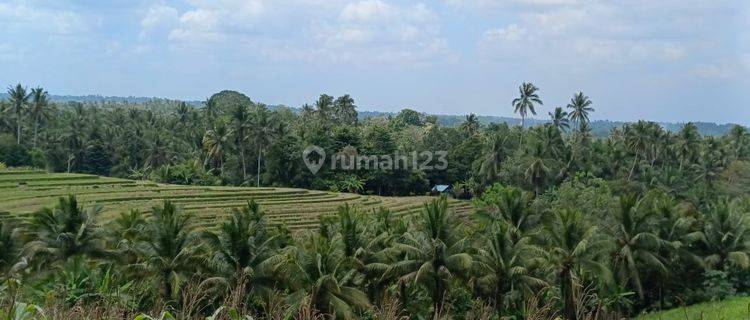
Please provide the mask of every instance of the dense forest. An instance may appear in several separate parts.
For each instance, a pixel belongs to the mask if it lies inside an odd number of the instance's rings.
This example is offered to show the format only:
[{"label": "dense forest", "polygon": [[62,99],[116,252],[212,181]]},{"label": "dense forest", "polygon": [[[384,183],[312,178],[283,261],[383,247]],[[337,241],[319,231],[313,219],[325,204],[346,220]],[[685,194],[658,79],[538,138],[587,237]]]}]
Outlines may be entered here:
[{"label": "dense forest", "polygon": [[[387,210],[360,212],[354,207],[342,206],[336,216],[322,219],[319,229],[298,233],[266,226],[263,208],[251,201],[215,230],[197,230],[190,225],[192,217],[168,201],[150,212],[125,211],[117,221],[97,221],[96,208],[83,208],[73,195],[60,199],[58,205],[35,213],[25,226],[3,223],[0,229],[0,290],[5,316],[23,309],[32,314],[43,312],[53,318],[128,318],[140,313],[184,319],[205,318],[216,312],[216,318],[320,319],[327,317],[377,319],[617,319],[648,311],[750,293],[750,236],[746,217],[750,211],[750,135],[745,127],[735,126],[723,136],[700,135],[697,125],[688,122],[675,132],[650,121],[629,122],[600,138],[592,133],[589,117],[596,110],[593,100],[580,91],[568,101],[544,101],[539,88],[526,82],[504,105],[521,116],[521,125],[484,124],[472,113],[456,126],[441,125],[438,119],[406,108],[394,116],[359,118],[353,97],[324,95],[297,111],[282,107],[269,108],[238,92],[223,91],[209,97],[201,107],[170,100],[146,103],[52,103],[45,89],[11,85],[0,116],[0,159],[6,167],[35,167],[57,172],[77,172],[190,185],[283,186],[368,194],[404,196],[426,194],[435,183],[453,185],[453,197],[473,202],[475,213],[459,217],[449,210],[445,196],[435,198],[417,215],[396,218]],[[376,155],[447,150],[447,170],[322,170],[314,174],[305,167],[301,152],[313,144],[332,154],[349,150]],[[527,127],[527,116],[548,113],[549,121]],[[567,106],[544,109],[547,102]]]}]

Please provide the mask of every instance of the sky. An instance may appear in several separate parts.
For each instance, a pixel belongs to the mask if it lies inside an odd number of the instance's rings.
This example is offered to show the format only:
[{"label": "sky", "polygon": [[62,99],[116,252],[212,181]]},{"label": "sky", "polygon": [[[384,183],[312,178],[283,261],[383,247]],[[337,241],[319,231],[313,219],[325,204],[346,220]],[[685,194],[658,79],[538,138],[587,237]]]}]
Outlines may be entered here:
[{"label": "sky", "polygon": [[544,119],[552,108],[566,105],[574,93],[582,90],[594,103],[593,119],[674,121],[704,121],[750,125],[750,1],[742,0],[437,0],[423,1],[371,0],[179,0],[150,1],[128,0],[0,0],[0,84],[20,83],[45,87],[51,94],[80,95],[152,96],[199,101],[224,88],[241,91],[257,102],[297,106],[314,101],[322,92],[336,96],[350,93],[361,110],[396,111],[406,107],[428,113],[512,116],[511,100],[518,95],[518,86],[524,81],[538,85],[543,102],[536,118]]}]

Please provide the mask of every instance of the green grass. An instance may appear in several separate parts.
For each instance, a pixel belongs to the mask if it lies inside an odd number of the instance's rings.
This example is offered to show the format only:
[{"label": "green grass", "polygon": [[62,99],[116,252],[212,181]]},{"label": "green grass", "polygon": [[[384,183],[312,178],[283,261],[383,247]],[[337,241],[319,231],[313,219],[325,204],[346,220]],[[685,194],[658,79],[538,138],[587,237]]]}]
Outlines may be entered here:
[{"label": "green grass", "polygon": [[[101,218],[105,224],[120,213],[133,209],[149,214],[153,206],[159,205],[165,200],[170,200],[196,216],[196,225],[207,228],[215,227],[224,220],[232,208],[242,206],[250,199],[257,200],[268,214],[271,224],[283,224],[294,230],[315,229],[321,216],[336,214],[338,206],[346,203],[368,213],[382,206],[389,209],[398,216],[417,213],[430,198],[425,196],[407,197],[384,197],[289,188],[262,188],[187,186],[173,185],[81,174],[49,173],[43,171],[14,169],[0,172],[0,219],[22,221],[36,210],[54,205],[59,197],[71,194],[76,195],[80,203],[87,207],[102,206]],[[464,214],[471,211],[471,205],[465,201],[451,200],[450,205],[456,212]]]},{"label": "green grass", "polygon": [[750,297],[735,297],[723,301],[702,303],[683,308],[678,308],[666,311],[650,313],[636,318],[638,320],[750,320]]}]

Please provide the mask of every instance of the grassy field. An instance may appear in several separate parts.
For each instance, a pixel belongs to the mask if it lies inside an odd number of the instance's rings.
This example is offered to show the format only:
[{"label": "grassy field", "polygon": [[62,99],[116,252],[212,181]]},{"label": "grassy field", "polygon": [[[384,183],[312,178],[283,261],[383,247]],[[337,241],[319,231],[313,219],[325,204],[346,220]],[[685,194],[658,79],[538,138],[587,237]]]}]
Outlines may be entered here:
[{"label": "grassy field", "polygon": [[[222,221],[232,208],[244,205],[248,200],[253,199],[260,203],[267,213],[272,224],[283,224],[294,230],[316,228],[320,216],[334,214],[339,205],[347,203],[365,212],[383,206],[400,215],[418,212],[430,197],[425,196],[409,197],[382,197],[287,188],[206,187],[159,184],[148,181],[138,181],[84,174],[53,173],[37,170],[10,170],[0,171],[0,219],[9,219],[21,222],[33,212],[41,208],[53,206],[59,197],[74,194],[84,206],[102,205],[102,218],[106,222],[125,210],[136,209],[146,213],[165,200],[170,200],[196,216],[197,223],[203,227],[215,226]],[[459,213],[468,213],[471,209],[470,203],[463,201],[451,200],[451,207]]]},{"label": "grassy field", "polygon": [[636,318],[639,320],[750,320],[750,297],[735,297],[724,301],[703,303],[684,308],[679,308],[661,312],[652,313]]}]

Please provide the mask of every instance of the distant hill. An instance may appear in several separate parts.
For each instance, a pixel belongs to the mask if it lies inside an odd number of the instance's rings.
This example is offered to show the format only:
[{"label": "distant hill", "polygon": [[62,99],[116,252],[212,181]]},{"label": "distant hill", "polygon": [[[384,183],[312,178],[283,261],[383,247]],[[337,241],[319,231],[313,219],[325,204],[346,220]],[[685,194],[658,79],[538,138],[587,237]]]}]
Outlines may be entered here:
[{"label": "distant hill", "polygon": [[[115,104],[119,103],[126,104],[144,104],[170,102],[178,102],[176,100],[154,97],[138,97],[132,96],[128,97],[114,96],[88,95],[79,96],[65,95],[51,95],[50,97],[53,102],[62,103],[74,102]],[[704,135],[718,136],[726,133],[730,131],[734,124],[720,124],[709,122],[694,122],[698,128],[700,133]],[[607,135],[612,128],[621,127],[628,122],[604,120],[596,120],[591,122],[592,131],[595,136],[602,137]],[[517,125],[521,122],[520,118],[478,115],[479,122],[486,125],[492,123],[506,123],[510,125]],[[444,126],[457,126],[465,120],[465,115],[443,115],[437,114],[438,123]],[[393,112],[365,111],[359,111],[359,119],[365,119],[375,117],[389,117],[397,115]],[[679,131],[685,122],[659,122],[659,124],[667,130],[672,132]],[[526,119],[525,126],[535,126],[547,122],[546,120],[532,119]],[[204,101],[191,100],[193,101],[183,101],[195,107],[203,107]],[[0,91],[0,100],[8,98],[8,94]],[[281,105],[269,105],[269,109],[275,109],[281,107]],[[288,107],[295,111],[300,111],[300,108]]]}]

